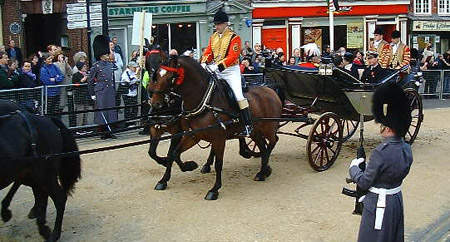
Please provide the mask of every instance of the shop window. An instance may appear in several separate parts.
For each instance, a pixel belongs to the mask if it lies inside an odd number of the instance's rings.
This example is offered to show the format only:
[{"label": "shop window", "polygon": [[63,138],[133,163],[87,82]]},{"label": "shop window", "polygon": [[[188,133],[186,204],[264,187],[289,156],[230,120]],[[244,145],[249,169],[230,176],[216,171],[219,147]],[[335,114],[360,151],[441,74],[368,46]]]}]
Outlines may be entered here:
[{"label": "shop window", "polygon": [[414,3],[414,12],[417,14],[431,14],[431,0],[415,0]]},{"label": "shop window", "polygon": [[450,0],[439,0],[438,9],[438,13],[441,15],[450,15]]},{"label": "shop window", "polygon": [[192,22],[188,22],[190,23],[182,23],[170,24],[171,38],[171,48],[177,50],[179,54],[181,54],[187,50],[193,50],[195,51],[197,46],[196,41],[196,24]]}]

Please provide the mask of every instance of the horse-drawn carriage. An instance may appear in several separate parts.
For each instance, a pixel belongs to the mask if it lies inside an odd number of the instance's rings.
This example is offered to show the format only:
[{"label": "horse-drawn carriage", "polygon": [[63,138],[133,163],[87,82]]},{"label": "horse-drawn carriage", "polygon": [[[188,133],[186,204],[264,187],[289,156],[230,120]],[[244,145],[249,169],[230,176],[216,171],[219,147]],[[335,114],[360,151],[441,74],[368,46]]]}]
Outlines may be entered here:
[{"label": "horse-drawn carriage", "polygon": [[[284,92],[286,99],[284,103],[282,117],[280,121],[280,128],[291,122],[302,123],[292,132],[278,131],[278,134],[296,136],[307,140],[306,150],[311,167],[317,171],[324,171],[331,167],[337,158],[343,143],[353,136],[361,122],[372,120],[371,102],[374,90],[379,84],[369,84],[363,83],[343,70],[329,65],[324,65],[319,69],[291,67],[269,67],[265,69],[264,78],[264,84],[279,86]],[[416,78],[410,78],[408,82],[401,71],[386,70],[388,75],[381,82],[394,81],[401,83],[410,102],[409,104],[412,112],[412,124],[404,139],[409,143],[413,143],[418,134],[423,118],[423,109],[421,97],[415,88],[416,84],[410,82]],[[247,144],[253,155],[257,156],[259,152],[253,141],[248,140]],[[311,126],[308,133],[307,126]]]}]

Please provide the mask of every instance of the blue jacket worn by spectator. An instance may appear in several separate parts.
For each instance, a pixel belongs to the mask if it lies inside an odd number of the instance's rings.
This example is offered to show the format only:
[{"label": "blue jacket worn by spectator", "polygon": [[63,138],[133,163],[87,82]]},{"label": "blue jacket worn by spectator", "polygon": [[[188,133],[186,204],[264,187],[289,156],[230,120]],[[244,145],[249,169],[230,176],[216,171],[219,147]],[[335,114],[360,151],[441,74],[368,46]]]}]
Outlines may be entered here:
[{"label": "blue jacket worn by spectator", "polygon": [[[49,64],[45,64],[41,67],[40,74],[40,79],[44,86],[51,86],[60,84],[64,79],[64,76],[56,65],[52,64],[48,65]],[[48,88],[47,95],[50,96],[54,96],[59,95],[60,91],[59,87],[55,88]]]}]

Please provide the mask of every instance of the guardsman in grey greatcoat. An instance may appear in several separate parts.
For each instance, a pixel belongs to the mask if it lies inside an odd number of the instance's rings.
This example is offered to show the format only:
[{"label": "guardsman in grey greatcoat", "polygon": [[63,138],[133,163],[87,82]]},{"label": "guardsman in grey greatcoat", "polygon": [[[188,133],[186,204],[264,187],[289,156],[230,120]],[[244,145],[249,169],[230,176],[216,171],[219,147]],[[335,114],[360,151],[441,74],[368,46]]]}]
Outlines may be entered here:
[{"label": "guardsman in grey greatcoat", "polygon": [[[110,50],[109,45],[109,39],[107,36],[99,35],[95,37],[93,44],[94,54],[97,61],[93,64],[88,77],[89,94],[95,102],[95,108],[98,109],[110,108],[115,106],[115,98],[116,94],[114,86],[114,77],[113,64],[109,59]],[[112,133],[112,127],[109,123],[117,121],[117,110],[108,110],[102,111],[95,112],[95,123],[101,125],[105,125],[106,132],[102,137],[102,139],[111,138],[116,138]]]},{"label": "guardsman in grey greatcoat", "polygon": [[402,181],[408,174],[413,160],[411,148],[409,144],[405,143],[404,137],[408,130],[411,123],[411,112],[408,105],[408,100],[403,90],[395,83],[385,83],[375,91],[373,99],[373,112],[376,122],[380,123],[380,133],[384,140],[382,144],[378,145],[371,155],[365,171],[363,171],[359,168],[359,164],[365,160],[362,158],[353,160],[350,166],[349,171],[351,179],[362,189],[368,191],[366,196],[362,197],[364,205],[360,227],[358,241],[380,241],[384,242],[395,241],[404,241],[404,226],[403,203],[401,188]]}]

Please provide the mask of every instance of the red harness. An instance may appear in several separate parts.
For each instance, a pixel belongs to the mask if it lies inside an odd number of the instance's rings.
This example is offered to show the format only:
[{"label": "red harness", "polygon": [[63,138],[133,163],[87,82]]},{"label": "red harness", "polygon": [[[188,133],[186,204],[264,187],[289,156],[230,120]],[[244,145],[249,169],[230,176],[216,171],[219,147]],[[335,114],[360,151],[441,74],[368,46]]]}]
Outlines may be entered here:
[{"label": "red harness", "polygon": [[181,68],[174,68],[166,66],[161,65],[160,68],[166,70],[166,71],[176,73],[178,77],[177,78],[175,82],[176,85],[180,85],[183,84],[184,80],[184,68],[180,67]]},{"label": "red harness", "polygon": [[150,50],[152,51],[148,51],[145,56],[147,57],[152,54],[158,54],[161,52],[158,50]]}]

